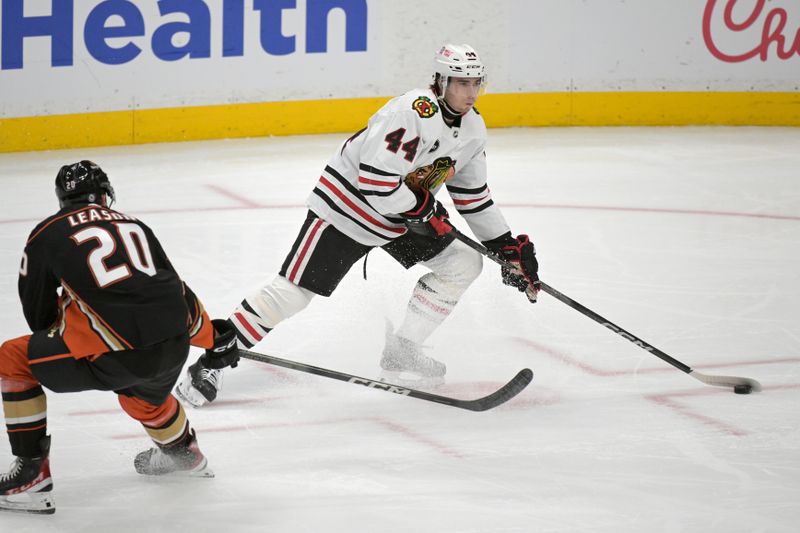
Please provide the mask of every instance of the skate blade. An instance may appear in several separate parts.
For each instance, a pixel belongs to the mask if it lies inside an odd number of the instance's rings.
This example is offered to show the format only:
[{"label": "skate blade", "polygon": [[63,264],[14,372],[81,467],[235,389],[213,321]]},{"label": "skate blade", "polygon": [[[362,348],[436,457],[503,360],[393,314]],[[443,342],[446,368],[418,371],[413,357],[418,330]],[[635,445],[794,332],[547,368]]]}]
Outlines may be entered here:
[{"label": "skate blade", "polygon": [[180,474],[187,477],[206,478],[215,478],[215,473],[210,468],[206,467],[201,470],[189,471],[181,472]]},{"label": "skate blade", "polygon": [[420,389],[431,389],[436,388],[444,384],[445,380],[443,376],[429,377],[416,375],[412,373],[394,371],[382,370],[379,379],[384,382],[402,387]]},{"label": "skate blade", "polygon": [[168,478],[173,478],[178,477],[182,478],[186,477],[201,478],[215,478],[215,472],[206,466],[204,467],[192,470],[176,470],[171,472],[151,473],[137,471],[139,474],[151,479]]},{"label": "skate blade", "polygon": [[174,388],[174,394],[179,401],[186,407],[187,406],[194,408],[200,408],[206,403],[206,399],[199,392],[190,390],[188,392],[183,389],[180,384]]},{"label": "skate blade", "polygon": [[53,497],[50,492],[44,492],[42,493],[27,493],[4,496],[0,496],[0,511],[16,512],[34,514],[54,514],[56,509]]},{"label": "skate blade", "polygon": [[202,463],[197,466],[193,469],[189,470],[176,471],[171,475],[178,475],[186,477],[215,478],[214,472],[209,467],[207,458],[204,457]]},{"label": "skate blade", "polygon": [[134,465],[134,468],[138,474],[152,479],[178,477],[189,477],[212,478],[216,477],[214,471],[209,468],[207,458],[204,456],[202,462],[193,468],[189,469],[162,470],[158,471],[149,471],[145,468],[141,468]]}]

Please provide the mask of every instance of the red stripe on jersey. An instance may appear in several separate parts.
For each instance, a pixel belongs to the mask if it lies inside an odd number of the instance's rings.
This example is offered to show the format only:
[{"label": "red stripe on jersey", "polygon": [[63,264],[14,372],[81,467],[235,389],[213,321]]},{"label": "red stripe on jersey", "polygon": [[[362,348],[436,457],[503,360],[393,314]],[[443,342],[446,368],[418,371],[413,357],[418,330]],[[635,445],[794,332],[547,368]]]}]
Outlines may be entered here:
[{"label": "red stripe on jersey", "polygon": [[295,281],[295,277],[300,266],[301,265],[316,234],[323,223],[322,219],[318,219],[312,228],[296,260],[288,279],[293,282]]},{"label": "red stripe on jersey", "polygon": [[29,360],[29,364],[33,365],[34,364],[38,364],[51,361],[63,359],[73,357],[72,353],[65,353],[67,354],[62,354],[45,357],[34,359]]},{"label": "red stripe on jersey", "polygon": [[364,176],[358,176],[358,182],[363,184],[379,186],[384,187],[394,187],[398,185],[400,181],[392,181],[392,182],[376,180],[363,177]]},{"label": "red stripe on jersey", "polygon": [[330,182],[323,176],[320,177],[320,182],[330,190],[341,200],[363,218],[374,225],[392,233],[403,234],[407,230],[404,228],[395,228],[389,227],[381,223],[360,208],[348,198]]},{"label": "red stripe on jersey", "polygon": [[241,313],[237,312],[233,313],[233,315],[237,320],[248,332],[253,338],[259,341],[263,339],[263,336],[258,333],[247,321]]},{"label": "red stripe on jersey", "polygon": [[456,205],[467,205],[484,200],[488,197],[488,195],[480,198],[468,200],[453,200],[455,206]]}]

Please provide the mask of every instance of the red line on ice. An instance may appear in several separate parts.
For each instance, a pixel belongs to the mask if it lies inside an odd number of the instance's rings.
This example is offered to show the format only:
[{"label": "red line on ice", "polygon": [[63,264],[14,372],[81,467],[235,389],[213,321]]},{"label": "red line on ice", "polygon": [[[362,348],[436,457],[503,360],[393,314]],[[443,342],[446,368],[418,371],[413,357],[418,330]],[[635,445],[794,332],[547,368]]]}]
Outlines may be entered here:
[{"label": "red line on ice", "polygon": [[[552,204],[498,203],[500,207],[506,209],[520,208],[525,209],[552,209],[601,211],[677,214],[703,216],[750,218],[776,220],[800,221],[800,216],[763,213],[751,213],[727,211],[697,210],[670,208],[650,208],[615,206],[570,205]],[[258,204],[228,191],[218,190],[214,185],[207,185],[220,194],[237,201],[240,205],[233,206],[201,207],[182,207],[151,209],[132,208],[129,213],[136,215],[148,214],[197,213],[212,211],[247,210],[276,209],[308,209],[304,204]],[[29,223],[36,223],[49,214],[49,211],[38,217],[0,220],[0,224]]]},{"label": "red line on ice", "polygon": [[[418,443],[422,444],[445,456],[460,459],[466,457],[462,453],[455,449],[440,443],[405,426],[381,417],[368,417],[364,418],[353,418],[331,419],[302,422],[252,423],[241,425],[235,425],[208,427],[206,426],[197,428],[199,433],[212,433],[240,431],[249,431],[256,429],[321,426],[345,423],[360,423],[367,422],[379,425]],[[147,439],[145,432],[138,432],[113,435],[109,438],[117,440]]]},{"label": "red line on ice", "polygon": [[[638,368],[627,370],[605,370],[579,360],[562,351],[551,348],[543,344],[521,337],[514,337],[515,341],[528,345],[539,352],[577,368],[590,375],[609,377],[652,373],[681,371],[666,363],[659,367],[643,368]],[[800,362],[800,358],[794,357],[770,358],[741,361],[730,361],[719,363],[700,365],[690,365],[693,370],[757,365],[768,364],[795,363]]]},{"label": "red line on ice", "polygon": [[206,184],[206,188],[210,189],[220,195],[224,196],[237,202],[243,207],[250,208],[262,208],[264,206],[249,199],[217,185],[210,184]]}]

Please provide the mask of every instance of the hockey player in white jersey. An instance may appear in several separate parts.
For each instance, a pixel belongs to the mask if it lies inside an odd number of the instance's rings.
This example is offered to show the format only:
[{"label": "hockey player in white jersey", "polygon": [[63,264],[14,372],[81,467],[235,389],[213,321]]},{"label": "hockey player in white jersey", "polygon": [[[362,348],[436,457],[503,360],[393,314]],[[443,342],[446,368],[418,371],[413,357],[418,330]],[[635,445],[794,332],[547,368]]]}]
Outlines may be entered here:
[{"label": "hockey player in white jersey", "polygon": [[[327,164],[308,199],[309,213],[277,276],[255,294],[247,296],[229,317],[242,348],[253,347],[281,322],[305,308],[315,295],[329,296],[354,263],[375,247],[380,247],[407,268],[419,263],[431,270],[419,279],[410,298],[405,318],[396,331],[388,328],[381,363],[382,377],[390,382],[434,384],[442,382],[446,365],[423,353],[422,344],[451,312],[467,288],[481,272],[483,256],[451,237],[446,209],[433,197],[444,187],[475,235],[490,249],[515,265],[516,269],[502,269],[503,282],[520,290],[535,303],[538,291],[538,267],[534,247],[526,235],[513,236],[499,208],[492,201],[486,177],[486,125],[474,106],[486,82],[485,66],[472,46],[446,44],[435,54],[433,83],[426,89],[415,89],[389,101],[370,118],[366,127],[345,140]],[[178,386],[178,395],[196,407],[214,399],[221,386],[222,370],[204,368],[200,361],[190,366]]]}]

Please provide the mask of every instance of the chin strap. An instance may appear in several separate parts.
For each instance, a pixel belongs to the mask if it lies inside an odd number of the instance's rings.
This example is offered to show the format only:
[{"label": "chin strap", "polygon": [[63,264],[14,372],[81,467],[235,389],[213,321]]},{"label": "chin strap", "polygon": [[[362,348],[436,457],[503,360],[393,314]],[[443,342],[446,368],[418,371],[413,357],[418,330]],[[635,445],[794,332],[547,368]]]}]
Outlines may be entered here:
[{"label": "chin strap", "polygon": [[446,101],[444,97],[439,97],[438,100],[439,101],[443,116],[445,120],[450,125],[467,113],[459,113],[454,110],[450,106]]}]

